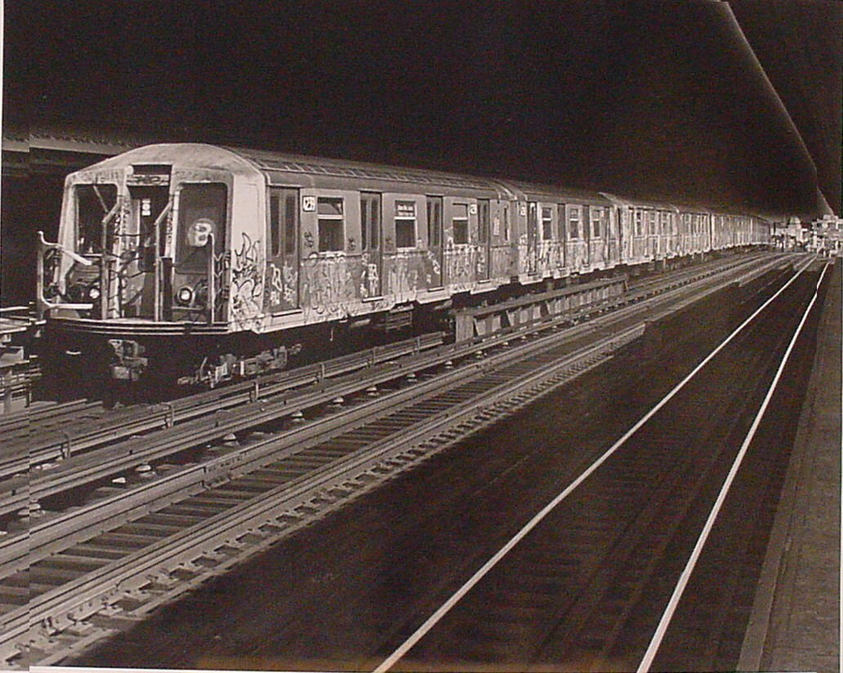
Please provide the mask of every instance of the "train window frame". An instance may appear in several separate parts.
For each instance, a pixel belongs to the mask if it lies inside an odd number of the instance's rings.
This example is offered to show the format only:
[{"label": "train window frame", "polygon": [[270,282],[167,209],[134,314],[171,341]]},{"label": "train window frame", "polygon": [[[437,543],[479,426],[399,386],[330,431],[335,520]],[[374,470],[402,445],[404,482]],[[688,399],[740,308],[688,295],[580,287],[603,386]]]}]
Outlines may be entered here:
[{"label": "train window frame", "polygon": [[541,206],[540,220],[541,222],[541,237],[543,241],[553,240],[553,208],[545,206]]},{"label": "train window frame", "polygon": [[[451,218],[453,241],[455,245],[469,244],[469,229],[468,204],[461,203],[453,205],[454,211]],[[463,209],[461,212],[459,209]]]},{"label": "train window frame", "polygon": [[557,238],[557,239],[564,242],[566,238],[565,231],[565,204],[557,202],[556,207]]},{"label": "train window frame", "polygon": [[443,221],[444,209],[444,197],[437,195],[426,195],[426,202],[427,224],[427,243],[428,249],[438,249],[442,244]]},{"label": "train window frame", "polygon": [[491,226],[491,203],[489,199],[477,199],[478,225],[478,244],[485,245],[490,242]]},{"label": "train window frame", "polygon": [[510,210],[509,203],[503,203],[501,208],[502,212],[502,217],[504,229],[504,241],[508,243],[510,240],[511,233],[510,226]]},{"label": "train window frame", "polygon": [[580,240],[580,231],[581,213],[582,207],[579,205],[571,205],[568,209],[568,216],[567,218],[570,240]]},{"label": "train window frame", "polygon": [[382,194],[378,192],[360,191],[360,225],[361,251],[378,251],[380,247],[380,240],[382,233]]},{"label": "train window frame", "polygon": [[659,226],[662,234],[669,235],[673,233],[670,223],[669,213],[666,211],[659,211]]},{"label": "train window frame", "polygon": [[635,236],[640,237],[644,236],[643,213],[641,209],[636,209],[634,213],[635,225]]},{"label": "train window frame", "polygon": [[[211,231],[214,235],[214,253],[225,248],[227,227],[230,210],[230,189],[228,184],[219,181],[207,182],[196,182],[186,181],[179,184],[177,192],[177,217],[174,267],[180,272],[197,272],[206,270],[207,260],[201,255],[197,256],[194,252],[204,248],[187,245],[187,237],[190,227],[185,225],[186,210],[185,192],[189,192],[194,189],[214,187],[222,189],[224,207],[219,222],[211,221],[217,226]],[[194,220],[194,224],[202,219],[211,219],[204,215]]]},{"label": "train window frame", "polygon": [[[396,249],[410,249],[416,247],[418,210],[416,201],[412,200],[401,199],[395,201],[394,208],[394,220]],[[406,209],[403,213],[399,211],[402,208]]]},{"label": "train window frame", "polygon": [[[119,198],[119,192],[116,183],[79,183],[75,185],[73,190],[74,208],[74,220],[73,224],[74,232],[74,244],[79,253],[85,255],[102,255],[102,221],[115,206]],[[91,199],[92,211],[90,220],[85,227],[82,227],[82,209],[83,201],[81,192],[85,189],[89,190]],[[104,198],[102,193],[103,187],[113,192],[113,198]],[[89,250],[82,249],[90,243]],[[98,210],[102,210],[101,215]]]},{"label": "train window frame", "polygon": [[281,229],[280,222],[281,218],[280,203],[280,194],[270,190],[269,201],[270,240],[270,249],[272,256],[276,257],[280,256],[281,248]]},{"label": "train window frame", "polygon": [[601,223],[603,215],[603,207],[599,206],[591,206],[589,210],[591,238],[602,238]]},{"label": "train window frame", "polygon": [[300,220],[298,188],[271,186],[269,190],[270,250],[270,256],[277,258],[294,255],[296,251],[297,235],[296,230]]},{"label": "train window frame", "polygon": [[[340,196],[318,196],[316,205],[318,248],[319,253],[341,252],[345,250],[345,198]],[[331,206],[340,206],[333,212],[329,211]],[[322,206],[326,206],[323,213]]]},{"label": "train window frame", "polygon": [[657,215],[655,210],[648,210],[648,233],[651,235],[655,235],[657,232],[656,226],[657,222]]}]

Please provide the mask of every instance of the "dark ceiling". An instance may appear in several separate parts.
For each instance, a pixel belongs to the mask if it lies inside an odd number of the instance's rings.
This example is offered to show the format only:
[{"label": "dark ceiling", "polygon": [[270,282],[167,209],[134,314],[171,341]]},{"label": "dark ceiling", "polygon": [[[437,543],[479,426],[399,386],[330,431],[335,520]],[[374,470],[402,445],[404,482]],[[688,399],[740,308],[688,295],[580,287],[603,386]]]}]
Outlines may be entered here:
[{"label": "dark ceiling", "polygon": [[764,212],[814,212],[817,184],[838,213],[840,208],[841,64],[843,13],[838,2],[763,0],[665,2],[660,0],[533,2],[201,2],[194,0],[74,0],[16,0],[5,5],[4,115],[6,125],[144,133],[160,139],[192,139],[490,174],[653,197],[746,207]]}]

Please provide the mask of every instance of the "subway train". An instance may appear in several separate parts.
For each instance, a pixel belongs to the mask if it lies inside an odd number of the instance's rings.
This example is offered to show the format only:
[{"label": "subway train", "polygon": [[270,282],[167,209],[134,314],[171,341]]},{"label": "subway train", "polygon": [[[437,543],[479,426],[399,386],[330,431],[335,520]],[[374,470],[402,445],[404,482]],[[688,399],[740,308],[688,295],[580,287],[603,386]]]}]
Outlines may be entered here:
[{"label": "subway train", "polygon": [[360,327],[374,334],[444,325],[455,309],[573,283],[583,278],[671,265],[726,249],[768,245],[771,225],[760,217],[705,208],[646,202],[607,194],[440,172],[188,143],[144,145],[67,176],[57,242],[47,242],[40,231],[36,301],[49,353],[82,376],[129,381],[166,377],[182,383],[215,385],[224,380],[285,367],[289,357],[305,347],[315,349]]}]

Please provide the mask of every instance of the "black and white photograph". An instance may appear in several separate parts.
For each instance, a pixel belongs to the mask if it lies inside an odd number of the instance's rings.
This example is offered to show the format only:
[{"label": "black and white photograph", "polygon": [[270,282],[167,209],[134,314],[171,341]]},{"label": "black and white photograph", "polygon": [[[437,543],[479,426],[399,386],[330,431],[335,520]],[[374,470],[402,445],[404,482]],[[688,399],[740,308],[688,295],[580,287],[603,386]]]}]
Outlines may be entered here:
[{"label": "black and white photograph", "polygon": [[106,670],[527,673],[701,671],[841,671],[841,456],[843,452],[843,213],[841,209],[843,3],[827,0],[4,0],[2,11],[2,174],[0,178],[0,670],[56,673]]}]

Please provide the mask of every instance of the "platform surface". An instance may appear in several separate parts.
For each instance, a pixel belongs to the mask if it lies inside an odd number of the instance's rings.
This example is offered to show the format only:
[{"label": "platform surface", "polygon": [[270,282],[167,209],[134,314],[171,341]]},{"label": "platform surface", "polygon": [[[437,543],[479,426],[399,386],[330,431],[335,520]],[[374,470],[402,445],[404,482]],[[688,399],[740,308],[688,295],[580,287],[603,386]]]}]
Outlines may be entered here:
[{"label": "platform surface", "polygon": [[32,322],[26,319],[19,319],[0,316],[0,336],[2,336],[19,332],[23,332],[30,329]]},{"label": "platform surface", "polygon": [[814,364],[784,485],[738,667],[740,671],[805,671],[840,672],[841,451],[841,410],[842,406],[841,385],[842,284],[843,259],[838,259],[825,298],[819,327]]}]

